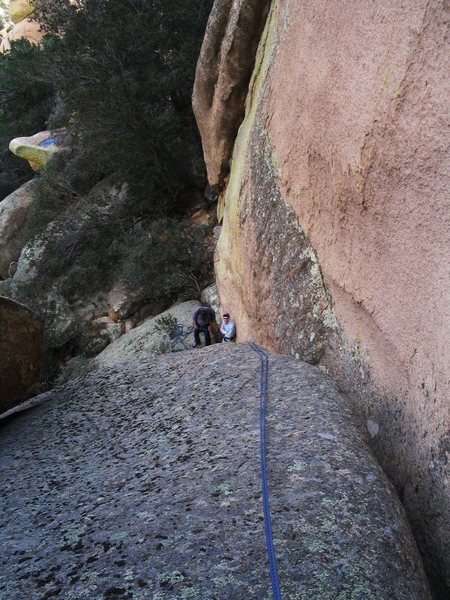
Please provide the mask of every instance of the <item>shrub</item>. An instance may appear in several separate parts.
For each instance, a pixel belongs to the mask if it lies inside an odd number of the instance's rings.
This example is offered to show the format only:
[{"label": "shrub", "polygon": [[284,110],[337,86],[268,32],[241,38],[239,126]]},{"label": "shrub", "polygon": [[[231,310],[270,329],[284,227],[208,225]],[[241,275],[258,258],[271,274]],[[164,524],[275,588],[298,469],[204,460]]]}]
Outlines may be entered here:
[{"label": "shrub", "polygon": [[78,9],[67,0],[36,0],[36,15],[49,36],[47,44],[53,51],[46,67],[56,85],[59,97],[70,117],[68,124],[76,153],[82,152],[88,162],[95,163],[105,175],[113,174],[121,181],[126,181],[148,211],[158,215],[180,212],[180,207],[194,189],[204,185],[205,174],[201,158],[201,147],[191,107],[191,95],[196,63],[206,21],[212,0],[81,0]]}]

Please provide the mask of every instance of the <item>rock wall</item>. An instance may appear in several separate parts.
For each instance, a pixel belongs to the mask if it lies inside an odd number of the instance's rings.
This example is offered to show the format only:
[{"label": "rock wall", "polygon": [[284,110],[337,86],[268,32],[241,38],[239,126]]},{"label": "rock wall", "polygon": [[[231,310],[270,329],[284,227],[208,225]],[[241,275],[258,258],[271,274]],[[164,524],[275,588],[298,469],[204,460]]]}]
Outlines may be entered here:
[{"label": "rock wall", "polygon": [[[0,485],[4,507],[0,513],[0,544],[5,550],[0,557],[0,597],[15,600],[50,597],[55,599],[132,598],[218,600],[260,600],[271,597],[260,492],[259,438],[259,357],[245,344],[219,344],[203,349],[103,368],[34,399],[34,407],[3,422],[0,432]],[[332,599],[426,600],[430,597],[421,562],[396,493],[369,451],[348,400],[318,368],[273,354],[269,359],[268,466],[272,521],[283,600]]]},{"label": "rock wall", "polygon": [[[444,596],[450,584],[449,477],[449,379],[450,281],[447,257],[450,238],[448,222],[448,175],[445,167],[449,152],[445,126],[449,63],[445,39],[448,34],[448,4],[439,0],[339,2],[274,0],[260,45],[246,103],[245,117],[235,142],[229,183],[226,191],[223,226],[216,253],[216,272],[223,307],[235,314],[239,339],[253,338],[272,349],[318,363],[332,373],[364,413],[376,454],[397,488],[407,510],[437,594]],[[208,173],[218,169],[217,156],[205,149]]]},{"label": "rock wall", "polygon": [[0,297],[0,354],[1,358],[0,369],[0,413],[24,399],[28,391],[37,380],[39,376],[42,358],[43,344],[43,330],[42,325],[36,316],[25,306],[8,298]]}]

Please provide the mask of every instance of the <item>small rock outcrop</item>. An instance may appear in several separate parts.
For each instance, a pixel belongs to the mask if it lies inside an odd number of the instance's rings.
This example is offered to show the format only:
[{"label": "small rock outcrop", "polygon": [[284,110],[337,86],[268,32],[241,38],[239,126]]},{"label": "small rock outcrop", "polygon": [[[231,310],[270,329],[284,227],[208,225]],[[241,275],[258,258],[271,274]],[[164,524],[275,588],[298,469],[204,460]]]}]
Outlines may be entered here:
[{"label": "small rock outcrop", "polygon": [[28,210],[32,202],[33,198],[32,192],[35,182],[32,180],[23,185],[0,202],[0,275],[4,280],[11,275],[10,268],[10,263],[18,261],[21,252],[26,240],[24,234],[24,228],[27,222]]},{"label": "small rock outcrop", "polygon": [[221,321],[220,302],[220,298],[218,292],[217,285],[214,283],[203,290],[201,294],[201,302],[205,304],[210,305],[213,309],[215,313],[216,317],[216,321],[219,325]]},{"label": "small rock outcrop", "polygon": [[15,138],[10,143],[9,148],[11,152],[28,161],[32,169],[36,171],[40,171],[46,165],[49,160],[55,153],[67,150],[62,144],[62,135],[59,133],[53,133],[49,131],[42,131],[32,136]]},{"label": "small rock outcrop", "polygon": [[27,392],[37,380],[39,376],[42,357],[43,333],[42,325],[35,315],[25,306],[7,298],[0,297],[0,354],[1,358],[0,365],[0,411],[4,411],[15,404],[23,400]]},{"label": "small rock outcrop", "polygon": [[28,0],[9,0],[8,7],[9,12],[11,19],[14,23],[18,23],[33,13],[34,11],[33,3]]},{"label": "small rock outcrop", "polygon": [[197,67],[193,95],[193,107],[201,135],[209,183],[218,190],[223,189],[224,179],[229,171],[229,166],[236,133],[244,115],[244,107],[249,81],[253,70],[256,52],[270,3],[270,0],[216,0],[210,15]]},{"label": "small rock outcrop", "polygon": [[33,1],[25,0],[11,0],[8,5],[9,18],[12,23],[5,26],[0,33],[0,53],[6,52],[11,46],[11,42],[19,39],[24,38],[33,43],[39,43],[42,39],[43,35],[39,23],[33,20],[32,15],[34,11]]},{"label": "small rock outcrop", "polygon": [[[8,550],[0,555],[0,596],[13,600],[28,598],[124,598],[240,600],[260,600],[270,595],[260,490],[259,443],[259,358],[247,345],[223,344],[201,350],[174,354],[97,371],[38,397],[32,410],[9,419],[0,429],[0,485],[4,502],[0,517],[0,544]],[[269,363],[268,443],[267,454],[272,520],[283,600],[349,598],[388,600],[426,600],[430,598],[420,559],[400,504],[393,489],[369,451],[347,400],[319,369],[286,357],[271,355]]]}]

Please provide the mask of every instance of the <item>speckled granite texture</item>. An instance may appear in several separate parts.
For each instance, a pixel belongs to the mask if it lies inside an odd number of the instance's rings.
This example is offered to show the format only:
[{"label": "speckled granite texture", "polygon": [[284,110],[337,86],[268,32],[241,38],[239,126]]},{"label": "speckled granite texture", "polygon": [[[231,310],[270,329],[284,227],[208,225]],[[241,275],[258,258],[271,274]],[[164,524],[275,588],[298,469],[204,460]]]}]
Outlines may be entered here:
[{"label": "speckled granite texture", "polygon": [[[42,404],[0,422],[1,497],[0,512],[0,598],[7,600],[43,599],[87,600],[99,599],[204,600],[268,600],[272,597],[267,564],[260,493],[258,412],[259,360],[247,345],[223,344],[96,371],[39,397]],[[267,422],[269,479],[273,525],[283,600],[344,599],[429,599],[421,563],[400,505],[390,485],[369,452],[346,398],[337,392],[332,382],[317,368],[281,356],[271,355]]]}]

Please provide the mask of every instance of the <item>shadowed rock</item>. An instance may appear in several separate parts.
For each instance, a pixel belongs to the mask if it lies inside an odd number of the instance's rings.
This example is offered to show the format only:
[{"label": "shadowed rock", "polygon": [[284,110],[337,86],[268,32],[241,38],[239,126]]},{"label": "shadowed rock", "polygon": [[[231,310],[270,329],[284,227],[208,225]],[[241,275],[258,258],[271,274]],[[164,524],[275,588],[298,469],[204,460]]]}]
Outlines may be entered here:
[{"label": "shadowed rock", "polygon": [[0,410],[3,411],[24,399],[26,393],[36,381],[39,375],[42,356],[43,333],[41,324],[33,312],[23,305],[4,297],[0,297]]},{"label": "shadowed rock", "polygon": [[31,14],[34,10],[32,3],[27,0],[10,0],[8,7],[11,19],[14,23],[18,23],[24,19]]},{"label": "shadowed rock", "polygon": [[25,229],[27,221],[29,210],[33,200],[33,189],[36,182],[33,180],[27,182],[4,199],[0,204],[0,276],[4,278],[8,277],[10,263],[19,260],[21,251],[26,241]]},{"label": "shadowed rock", "polygon": [[197,67],[193,95],[193,108],[201,135],[209,183],[216,188],[222,189],[225,177],[229,170],[229,164],[236,134],[244,115],[244,104],[248,89],[248,85],[255,61],[255,55],[271,0],[216,0],[210,15]]},{"label": "shadowed rock", "polygon": [[[41,405],[4,423],[0,432],[1,488],[4,492],[1,520],[0,596],[13,600],[28,598],[139,598],[217,600],[267,599],[271,597],[260,494],[258,410],[259,360],[247,345],[224,344],[97,371],[38,397]],[[274,534],[283,600],[320,599],[429,599],[420,560],[396,494],[369,451],[347,401],[319,369],[286,357],[271,355],[269,368],[268,439],[268,474]]]}]

